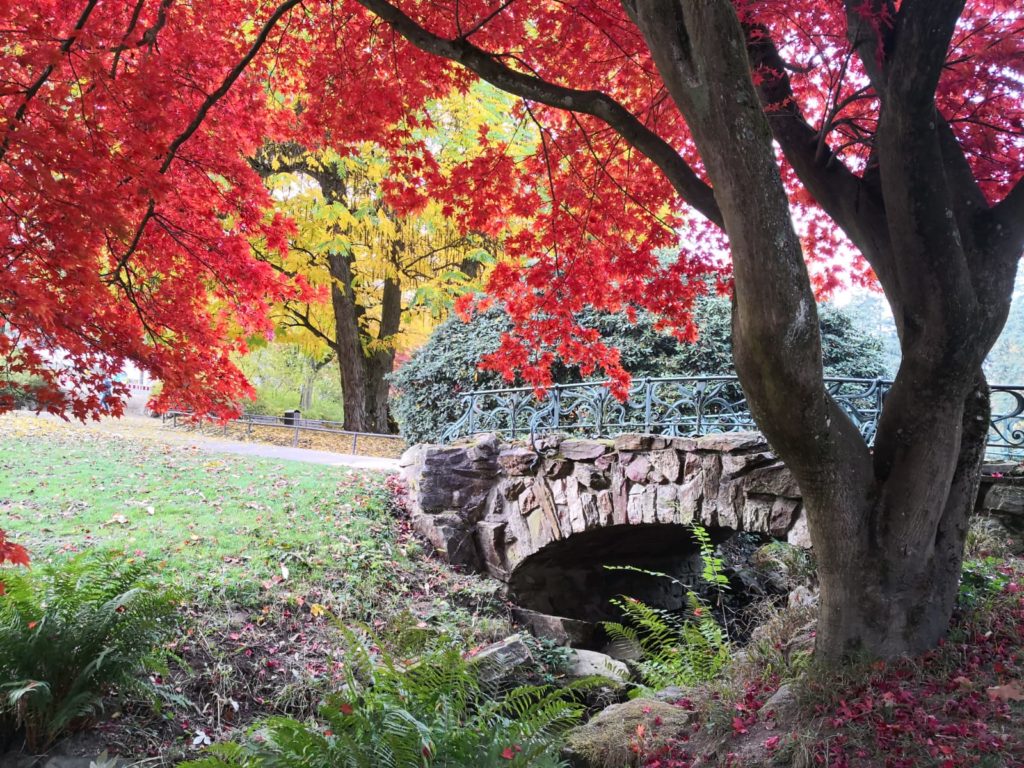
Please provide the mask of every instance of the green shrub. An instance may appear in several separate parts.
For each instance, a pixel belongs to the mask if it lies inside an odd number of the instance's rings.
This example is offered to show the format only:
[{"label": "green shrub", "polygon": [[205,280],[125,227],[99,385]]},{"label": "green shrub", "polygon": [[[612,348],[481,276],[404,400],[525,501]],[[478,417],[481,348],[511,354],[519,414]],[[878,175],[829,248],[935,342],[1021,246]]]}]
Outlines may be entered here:
[{"label": "green shrub", "polygon": [[159,647],[175,628],[176,605],[173,595],[147,578],[147,565],[115,553],[79,555],[59,563],[35,566],[32,570],[4,573],[6,593],[0,600],[0,732],[6,742],[21,733],[29,750],[42,752],[64,734],[88,724],[99,712],[104,694],[144,686],[138,675],[160,659]]},{"label": "green shrub", "polygon": [[472,662],[465,660],[452,644],[428,652],[418,662],[405,666],[383,652],[374,658],[367,645],[348,633],[349,650],[346,656],[347,683],[342,692],[329,698],[320,709],[321,723],[305,723],[287,718],[275,718],[260,726],[249,741],[211,746],[208,757],[187,764],[182,768],[493,768],[511,766],[550,768],[562,765],[558,757],[560,733],[578,722],[583,710],[572,700],[573,690],[523,686],[505,692],[481,681]]},{"label": "green shrub", "polygon": [[[504,310],[498,306],[476,316],[468,323],[453,317],[436,328],[425,345],[389,378],[394,387],[390,405],[402,435],[410,444],[438,441],[446,428],[462,415],[461,395],[474,390],[523,385],[521,381],[506,383],[499,374],[478,368],[483,357],[497,350],[503,334],[511,330],[511,322]],[[587,311],[578,318],[583,326],[597,328],[603,341],[620,350],[623,367],[636,377],[713,375],[734,373],[731,349],[731,308],[728,299],[708,296],[697,301],[694,312],[700,336],[694,344],[685,344],[655,329],[655,316],[640,311],[634,324],[624,315]],[[856,328],[847,314],[831,305],[819,305],[824,369],[829,376],[873,378],[884,374],[880,340]],[[570,383],[582,380],[577,368],[556,366],[552,372],[555,383]]]}]

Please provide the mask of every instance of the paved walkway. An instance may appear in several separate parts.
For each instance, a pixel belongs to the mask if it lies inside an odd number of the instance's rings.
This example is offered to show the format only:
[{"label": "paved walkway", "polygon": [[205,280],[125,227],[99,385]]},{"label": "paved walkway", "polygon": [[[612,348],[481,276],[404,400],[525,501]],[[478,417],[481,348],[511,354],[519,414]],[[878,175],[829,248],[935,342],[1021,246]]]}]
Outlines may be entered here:
[{"label": "paved walkway", "polygon": [[398,459],[382,458],[338,453],[269,444],[214,440],[201,440],[194,443],[195,447],[201,450],[216,453],[226,453],[305,462],[333,466],[361,468],[382,471],[397,471],[399,466]]},{"label": "paved walkway", "polygon": [[227,440],[214,435],[192,431],[178,430],[162,426],[160,419],[136,416],[125,416],[119,419],[107,418],[85,424],[75,421],[66,422],[47,414],[36,415],[26,412],[16,412],[3,417],[9,419],[42,419],[66,429],[79,429],[110,434],[132,439],[146,440],[166,444],[190,447],[207,452],[305,462],[329,466],[348,467],[388,472],[398,471],[399,465],[397,459],[347,454],[262,443]]}]

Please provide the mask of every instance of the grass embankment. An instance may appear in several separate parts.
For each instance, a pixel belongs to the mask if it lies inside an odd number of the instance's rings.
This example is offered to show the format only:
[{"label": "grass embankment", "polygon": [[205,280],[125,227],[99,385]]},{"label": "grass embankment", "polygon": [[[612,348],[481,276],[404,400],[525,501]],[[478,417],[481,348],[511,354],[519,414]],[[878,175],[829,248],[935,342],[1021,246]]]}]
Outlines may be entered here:
[{"label": "grass embankment", "polygon": [[150,561],[159,577],[186,594],[184,635],[171,650],[181,658],[160,688],[166,705],[161,715],[141,704],[105,726],[104,743],[131,754],[170,754],[228,736],[262,716],[283,711],[300,717],[312,711],[322,692],[337,683],[343,644],[332,620],[369,625],[398,653],[410,635],[439,629],[465,636],[467,646],[497,637],[508,628],[505,607],[494,595],[494,584],[454,573],[426,555],[390,504],[386,474],[273,460],[211,455],[183,445],[128,439],[43,419],[16,415],[0,418],[0,527],[29,549],[36,563],[92,548],[112,549]]}]

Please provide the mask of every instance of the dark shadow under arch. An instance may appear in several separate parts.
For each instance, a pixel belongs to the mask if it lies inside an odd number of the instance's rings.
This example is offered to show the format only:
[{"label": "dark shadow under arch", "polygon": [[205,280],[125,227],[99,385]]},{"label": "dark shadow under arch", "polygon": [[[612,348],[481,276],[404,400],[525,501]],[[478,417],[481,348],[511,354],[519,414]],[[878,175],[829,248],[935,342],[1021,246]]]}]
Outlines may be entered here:
[{"label": "dark shadow under arch", "polygon": [[[509,597],[517,606],[541,613],[592,622],[619,618],[609,599],[621,595],[633,597],[651,605],[673,610],[683,607],[685,600],[685,588],[669,580],[631,571],[609,570],[605,566],[631,566],[670,575],[689,587],[699,587],[702,564],[697,543],[689,527],[677,524],[635,524],[600,528],[582,532],[552,543],[526,559],[516,567],[509,580]],[[724,539],[731,531],[723,529],[710,532],[715,540]]]}]

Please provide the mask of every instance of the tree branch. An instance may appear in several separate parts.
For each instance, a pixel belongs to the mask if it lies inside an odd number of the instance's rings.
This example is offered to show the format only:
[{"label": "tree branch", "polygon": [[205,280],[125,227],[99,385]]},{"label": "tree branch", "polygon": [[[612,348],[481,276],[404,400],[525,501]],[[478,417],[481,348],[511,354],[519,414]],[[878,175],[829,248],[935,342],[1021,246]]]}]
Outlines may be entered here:
[{"label": "tree branch", "polygon": [[210,110],[226,94],[259,52],[279,20],[292,8],[299,4],[303,0],[286,0],[280,4],[266,21],[245,55],[228,74],[219,87],[208,96],[188,126],[172,141],[159,172],[164,173],[170,166],[178,150],[201,126]]},{"label": "tree branch", "polygon": [[887,292],[895,291],[891,249],[886,230],[884,206],[876,193],[846,166],[806,120],[797,105],[783,60],[766,28],[749,26],[745,29],[752,70],[761,74],[758,91],[774,137],[802,183],[818,203],[855,244],[870,264]]},{"label": "tree branch", "polygon": [[[284,0],[266,21],[245,55],[231,70],[216,90],[207,97],[196,114],[187,126],[171,143],[158,172],[162,175],[168,171],[179,149],[201,126],[210,110],[219,100],[223,98],[262,48],[274,27],[283,16],[293,7],[299,4],[302,0]],[[126,251],[120,258],[116,267],[111,273],[116,277],[120,273],[139,247],[147,224],[154,216],[156,204],[155,198],[150,198],[144,215],[138,226]]]},{"label": "tree branch", "polygon": [[620,103],[601,91],[581,90],[564,87],[516,70],[500,62],[491,54],[462,39],[450,40],[431,33],[387,0],[357,0],[362,6],[389,24],[401,36],[421,50],[461,64],[495,87],[525,99],[558,108],[590,115],[602,120],[661,169],[682,199],[719,227],[723,226],[723,219],[712,190],[693,170],[673,147],[646,126]]},{"label": "tree branch", "polygon": [[324,342],[334,353],[338,353],[338,345],[336,341],[321,331],[312,321],[309,316],[309,309],[307,304],[304,313],[301,313],[293,306],[287,303],[284,308],[291,316],[294,321],[293,326],[304,328],[314,336]]},{"label": "tree branch", "polygon": [[[8,151],[11,137],[18,125],[24,121],[28,105],[47,81],[57,65],[52,63],[46,66],[32,85],[26,90],[25,97],[8,126],[0,147],[0,160],[2,160]],[[60,47],[61,56],[67,55],[99,0],[89,0],[85,8],[77,21],[72,33],[65,39]]]}]

